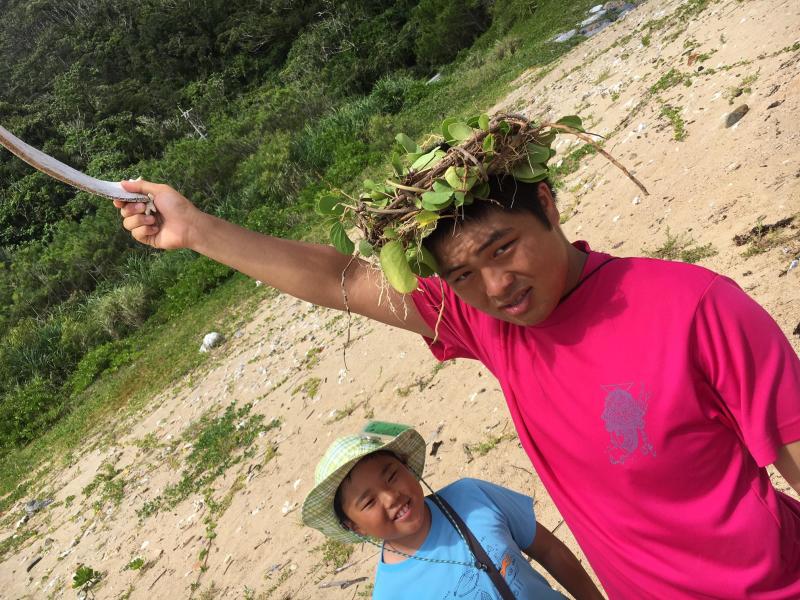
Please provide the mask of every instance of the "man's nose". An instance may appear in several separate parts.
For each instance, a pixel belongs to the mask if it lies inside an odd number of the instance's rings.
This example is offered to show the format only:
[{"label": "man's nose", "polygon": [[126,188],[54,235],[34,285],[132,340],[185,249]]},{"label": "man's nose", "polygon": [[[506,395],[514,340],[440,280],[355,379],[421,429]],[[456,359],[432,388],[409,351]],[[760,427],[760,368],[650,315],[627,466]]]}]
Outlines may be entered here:
[{"label": "man's nose", "polygon": [[482,275],[487,295],[492,298],[505,299],[506,294],[510,291],[514,281],[513,274],[503,269],[493,267],[489,267],[482,270]]}]

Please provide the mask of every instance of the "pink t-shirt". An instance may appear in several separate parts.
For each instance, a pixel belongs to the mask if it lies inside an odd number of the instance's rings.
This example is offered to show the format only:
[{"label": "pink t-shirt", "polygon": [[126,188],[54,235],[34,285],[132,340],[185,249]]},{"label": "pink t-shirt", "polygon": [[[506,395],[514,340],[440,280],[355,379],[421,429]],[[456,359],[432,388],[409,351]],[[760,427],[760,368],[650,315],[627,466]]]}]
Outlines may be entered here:
[{"label": "pink t-shirt", "polygon": [[[739,598],[800,599],[800,503],[773,489],[764,467],[774,461],[781,446],[800,439],[800,361],[774,320],[732,281],[698,266],[643,258],[613,258],[577,243],[589,255],[580,283],[541,325],[525,327],[502,322],[465,304],[444,284],[444,310],[436,342],[427,340],[439,360],[461,357],[479,359],[500,381],[523,447],[611,598],[658,599]],[[442,296],[439,278],[422,279],[413,299],[425,322],[435,327]]]}]

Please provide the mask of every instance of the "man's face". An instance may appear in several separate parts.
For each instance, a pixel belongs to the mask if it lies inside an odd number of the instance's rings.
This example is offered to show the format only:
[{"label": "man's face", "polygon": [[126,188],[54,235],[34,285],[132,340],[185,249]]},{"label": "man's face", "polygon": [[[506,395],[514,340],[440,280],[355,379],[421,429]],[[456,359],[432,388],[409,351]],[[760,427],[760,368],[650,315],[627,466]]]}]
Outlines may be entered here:
[{"label": "man's face", "polygon": [[559,229],[557,211],[549,193],[543,204],[552,227],[548,229],[537,217],[527,212],[508,212],[501,209],[491,211],[481,220],[464,224],[438,243],[436,252],[441,274],[458,296],[468,304],[498,319],[520,325],[535,325],[546,319],[553,311],[562,297],[577,283],[585,256],[570,245]]},{"label": "man's face", "polygon": [[352,527],[358,534],[380,538],[398,545],[415,547],[423,541],[430,527],[430,516],[425,506],[423,491],[417,479],[407,467],[393,456],[386,454],[378,454],[362,460],[353,468],[342,484],[342,509],[351,522]]}]

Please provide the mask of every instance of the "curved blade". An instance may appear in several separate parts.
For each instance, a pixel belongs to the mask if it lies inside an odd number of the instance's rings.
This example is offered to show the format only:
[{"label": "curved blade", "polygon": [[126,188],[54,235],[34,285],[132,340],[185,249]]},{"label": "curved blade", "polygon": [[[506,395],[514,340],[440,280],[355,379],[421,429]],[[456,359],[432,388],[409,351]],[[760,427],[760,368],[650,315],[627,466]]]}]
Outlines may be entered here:
[{"label": "curved blade", "polygon": [[125,191],[118,182],[100,180],[85,174],[67,165],[27,144],[0,126],[0,145],[4,146],[15,155],[38,170],[56,179],[81,190],[104,197],[121,200],[128,202],[149,202],[149,198],[145,195],[133,193]]}]

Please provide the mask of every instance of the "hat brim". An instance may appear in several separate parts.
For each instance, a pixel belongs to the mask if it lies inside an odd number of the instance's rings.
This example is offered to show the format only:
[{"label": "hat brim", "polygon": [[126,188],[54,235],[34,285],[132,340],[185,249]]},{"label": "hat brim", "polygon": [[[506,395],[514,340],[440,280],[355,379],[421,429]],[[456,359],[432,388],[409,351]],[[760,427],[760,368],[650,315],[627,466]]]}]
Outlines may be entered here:
[{"label": "hat brim", "polygon": [[333,505],[336,492],[342,482],[358,461],[366,456],[381,451],[388,451],[406,459],[407,466],[420,478],[423,472],[426,453],[426,442],[415,429],[407,429],[388,442],[377,446],[352,458],[340,466],[318,483],[308,494],[303,504],[301,517],[303,523],[320,531],[328,537],[340,542],[349,543],[357,543],[363,541],[362,537],[343,527],[335,513]]}]

